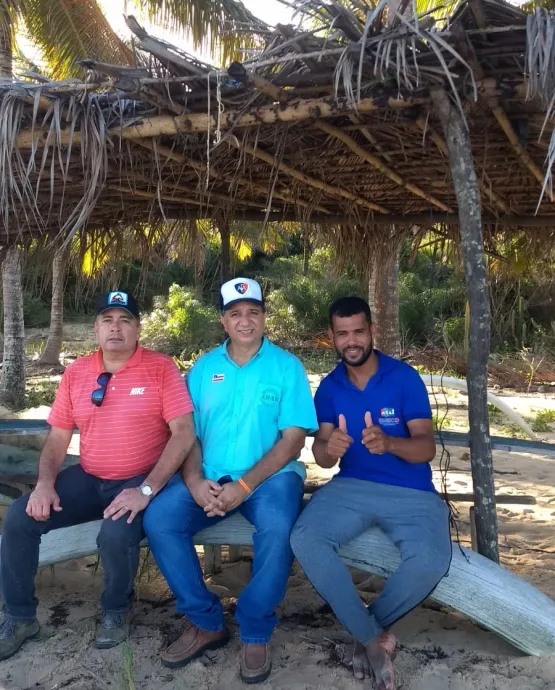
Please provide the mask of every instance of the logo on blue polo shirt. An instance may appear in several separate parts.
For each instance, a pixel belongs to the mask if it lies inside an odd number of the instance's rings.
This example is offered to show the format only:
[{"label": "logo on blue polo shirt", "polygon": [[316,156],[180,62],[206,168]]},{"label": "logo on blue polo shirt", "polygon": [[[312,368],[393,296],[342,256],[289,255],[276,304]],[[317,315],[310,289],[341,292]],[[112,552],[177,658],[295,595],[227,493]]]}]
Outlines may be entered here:
[{"label": "logo on blue polo shirt", "polygon": [[381,408],[380,413],[379,424],[382,426],[394,426],[400,422],[399,418],[395,416],[395,408]]},{"label": "logo on blue polo shirt", "polygon": [[281,397],[278,389],[273,387],[268,387],[263,390],[261,394],[261,402],[265,405],[274,405],[279,404]]}]

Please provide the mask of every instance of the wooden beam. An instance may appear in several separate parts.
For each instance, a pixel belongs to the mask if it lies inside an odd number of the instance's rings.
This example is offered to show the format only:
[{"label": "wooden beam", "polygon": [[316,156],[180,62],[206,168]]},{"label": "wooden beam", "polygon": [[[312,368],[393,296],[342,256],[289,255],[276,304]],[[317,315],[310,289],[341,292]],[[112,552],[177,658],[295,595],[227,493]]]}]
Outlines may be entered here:
[{"label": "wooden beam", "polygon": [[[216,179],[222,180],[230,184],[238,184],[248,187],[254,192],[258,193],[264,196],[268,199],[270,195],[270,191],[268,187],[254,183],[247,179],[238,176],[223,174],[213,166],[208,167],[204,162],[196,161],[181,154],[167,147],[162,146],[152,139],[141,139],[133,141],[133,143],[157,152],[161,155],[208,174]],[[327,215],[330,212],[324,207],[312,204],[301,199],[295,198],[281,192],[274,190],[272,196],[294,206],[299,206],[316,210]]]},{"label": "wooden beam", "polygon": [[487,404],[487,377],[491,318],[486,267],[485,263],[479,187],[474,167],[468,128],[461,112],[451,102],[444,89],[432,90],[433,101],[443,127],[445,139],[448,146],[450,166],[457,200],[460,220],[459,226],[468,300],[470,307],[470,340],[467,375],[469,400],[469,413],[471,466],[475,498],[477,541],[480,553],[494,561],[499,561],[498,534],[491,441],[489,435],[489,420]]},{"label": "wooden beam", "polygon": [[[449,575],[442,579],[430,596],[432,600],[457,611],[506,640],[526,654],[541,656],[555,653],[555,602],[525,580],[506,569],[454,542]],[[387,578],[398,569],[400,561],[399,550],[379,528],[373,527],[340,548],[339,554],[348,566]],[[72,527],[53,530],[42,537],[39,555],[39,566],[43,567],[97,553],[97,539],[101,520]],[[250,523],[238,513],[196,534],[193,542],[198,545],[238,545],[251,546],[254,529]]]},{"label": "wooden beam", "polygon": [[[280,104],[267,105],[245,113],[242,109],[225,111],[221,114],[220,123],[221,130],[255,127],[266,124],[302,122],[311,119],[337,117],[343,115],[350,115],[353,111],[353,104],[346,98],[321,98],[294,101],[289,103],[284,107]],[[201,112],[175,116],[161,116],[150,118],[136,118],[133,124],[123,127],[114,127],[106,131],[107,136],[120,137],[124,139],[139,139],[199,132],[215,132],[218,126],[218,117],[210,113]],[[405,99],[382,96],[382,97],[362,99],[356,108],[357,112],[362,113],[391,109],[405,109],[429,103],[429,98],[409,98]],[[27,149],[44,145],[49,136],[50,128],[31,127],[20,131],[16,139],[16,148]],[[57,144],[66,145],[71,141],[73,146],[82,143],[81,133],[68,130],[61,131],[57,137]]]},{"label": "wooden beam", "polygon": [[355,203],[365,208],[384,214],[388,214],[388,210],[381,206],[348,191],[340,187],[323,182],[304,173],[277,159],[271,154],[259,148],[255,148],[246,143],[241,143],[235,138],[228,138],[229,143],[239,149],[267,163],[273,168],[274,167],[309,186],[316,188],[332,196],[339,196]]},{"label": "wooden beam", "polygon": [[453,209],[435,197],[429,194],[419,187],[401,177],[397,172],[387,166],[377,157],[368,152],[364,149],[351,137],[345,133],[339,128],[322,121],[315,122],[315,127],[340,140],[353,152],[398,185],[415,195],[426,200],[441,210],[449,213],[453,213]]},{"label": "wooden beam", "polygon": [[[398,214],[378,215],[358,215],[354,213],[331,214],[325,215],[313,213],[305,220],[320,224],[351,224],[365,226],[377,225],[376,226],[397,224],[431,226],[438,224],[458,226],[459,222],[459,214],[437,213],[419,213],[402,215]],[[533,228],[542,227],[551,229],[555,228],[555,215],[539,216],[522,216],[514,215],[503,217],[488,215],[483,217],[483,225],[500,228]],[[263,221],[267,220],[279,222],[300,220],[300,212],[290,211],[275,212],[268,214],[254,211],[232,212],[229,219],[251,221]],[[182,211],[169,209],[164,209],[169,218],[180,217],[181,211],[186,218],[197,219],[211,217],[208,215],[193,215],[187,210]]]}]

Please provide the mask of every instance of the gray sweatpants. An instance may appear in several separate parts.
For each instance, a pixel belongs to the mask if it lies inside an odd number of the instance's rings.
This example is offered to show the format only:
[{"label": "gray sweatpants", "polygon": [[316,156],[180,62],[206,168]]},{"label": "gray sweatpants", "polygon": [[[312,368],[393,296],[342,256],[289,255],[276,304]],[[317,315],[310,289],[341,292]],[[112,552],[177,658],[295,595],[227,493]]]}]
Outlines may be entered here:
[{"label": "gray sweatpants", "polygon": [[[299,518],[292,532],[291,541],[293,552],[316,590],[327,601],[342,624],[359,642],[365,644],[414,608],[429,596],[443,576],[447,574],[451,559],[451,546],[448,507],[437,493],[348,478],[334,478],[317,492]],[[372,526],[379,526],[391,539],[401,552],[401,563],[397,571],[389,577],[379,598],[367,608],[359,597],[348,569],[337,553],[339,548]]]}]

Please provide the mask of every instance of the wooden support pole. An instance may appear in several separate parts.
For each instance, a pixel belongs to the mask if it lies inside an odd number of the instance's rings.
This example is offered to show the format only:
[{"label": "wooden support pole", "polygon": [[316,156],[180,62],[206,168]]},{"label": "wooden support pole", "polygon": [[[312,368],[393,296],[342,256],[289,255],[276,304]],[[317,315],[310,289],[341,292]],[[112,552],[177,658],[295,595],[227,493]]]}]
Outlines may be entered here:
[{"label": "wooden support pole", "polygon": [[495,498],[492,451],[489,433],[489,421],[487,405],[487,371],[490,343],[490,305],[484,251],[479,187],[474,167],[468,128],[462,114],[451,102],[444,89],[432,91],[432,98],[443,127],[444,135],[448,148],[451,171],[458,204],[460,235],[466,282],[466,287],[471,313],[467,382],[468,380],[471,466],[475,498],[477,543],[479,552],[495,562],[499,560],[497,519]]},{"label": "wooden support pole", "polygon": [[292,167],[275,158],[273,155],[259,148],[255,148],[246,143],[241,143],[235,138],[230,138],[229,143],[239,149],[265,162],[272,167],[277,167],[280,171],[285,173],[309,186],[313,187],[333,196],[338,196],[346,199],[368,209],[376,211],[383,214],[387,214],[388,210],[383,207],[340,187],[326,183]]},{"label": "wooden support pole", "polygon": [[315,127],[340,140],[352,151],[359,157],[367,162],[374,168],[382,173],[396,184],[415,195],[424,199],[443,211],[452,213],[453,209],[435,197],[429,194],[419,187],[401,177],[399,174],[384,164],[381,160],[364,149],[351,137],[344,132],[339,128],[322,121],[315,122]]},{"label": "wooden support pole", "polygon": [[232,563],[236,562],[240,560],[242,555],[242,546],[238,545],[230,545],[228,548],[228,563]]},{"label": "wooden support pole", "polygon": [[212,545],[203,545],[204,555],[204,575],[208,577],[221,572],[221,545]]},{"label": "wooden support pole", "polygon": [[[333,98],[295,100],[284,107],[280,104],[268,105],[245,113],[241,110],[228,110],[221,114],[219,126],[221,130],[234,129],[286,122],[299,122],[317,118],[326,118],[350,115],[353,110],[352,102],[345,98]],[[107,131],[106,135],[130,139],[152,138],[157,136],[199,132],[214,132],[218,126],[217,116],[210,113],[203,112],[174,116],[165,115],[149,118],[137,118],[134,124],[123,127],[115,127]],[[391,109],[405,109],[429,103],[429,98],[393,98],[381,97],[362,99],[357,106],[357,112],[362,113]],[[49,137],[50,129],[32,128],[21,130],[16,139],[16,148],[29,149],[35,146],[42,146]],[[70,128],[56,133],[56,141],[61,145],[79,145],[82,141],[81,132],[76,132]]]}]

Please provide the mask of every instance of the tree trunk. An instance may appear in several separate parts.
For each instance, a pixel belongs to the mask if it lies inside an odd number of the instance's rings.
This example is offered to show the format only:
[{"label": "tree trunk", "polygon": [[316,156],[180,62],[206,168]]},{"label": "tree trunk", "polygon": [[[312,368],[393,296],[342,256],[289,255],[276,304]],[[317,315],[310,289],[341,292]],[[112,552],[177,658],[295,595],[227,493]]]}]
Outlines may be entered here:
[{"label": "tree trunk", "polygon": [[304,225],[302,236],[303,242],[303,275],[306,276],[308,275],[309,267],[309,263],[311,250],[310,243],[310,230],[308,225]]},{"label": "tree trunk", "polygon": [[391,233],[384,233],[380,241],[371,252],[372,267],[370,272],[369,289],[369,301],[373,315],[373,320],[376,326],[376,332],[375,346],[381,351],[391,356],[400,357],[401,353],[399,318],[398,280],[400,252],[402,237],[393,227]]},{"label": "tree trunk", "polygon": [[478,549],[481,554],[498,563],[499,558],[498,545],[498,530],[495,500],[494,477],[487,405],[487,370],[490,345],[490,303],[484,252],[479,187],[474,167],[469,133],[462,114],[452,104],[444,90],[437,90],[432,93],[434,105],[441,120],[449,152],[450,166],[458,204],[459,226],[468,300],[470,308],[470,331],[467,376],[469,399],[469,413],[471,464],[475,499]]},{"label": "tree trunk", "polygon": [[64,289],[67,259],[69,251],[69,247],[65,247],[57,251],[54,256],[52,266],[52,296],[50,330],[46,346],[40,359],[40,364],[59,364],[62,343],[63,331],[63,311]]},{"label": "tree trunk", "polygon": [[231,261],[230,238],[230,228],[228,220],[221,220],[218,225],[221,242],[220,273],[221,282],[223,283],[231,278]]},{"label": "tree trunk", "polygon": [[12,39],[12,20],[9,12],[2,2],[0,2],[0,77],[11,77],[13,72]]},{"label": "tree trunk", "polygon": [[11,246],[6,251],[2,266],[3,308],[4,312],[4,344],[2,373],[0,379],[0,403],[13,407],[21,407],[24,401],[25,389],[25,360],[24,337],[23,296],[21,273],[21,258],[19,249],[15,246]]}]

